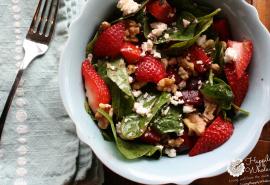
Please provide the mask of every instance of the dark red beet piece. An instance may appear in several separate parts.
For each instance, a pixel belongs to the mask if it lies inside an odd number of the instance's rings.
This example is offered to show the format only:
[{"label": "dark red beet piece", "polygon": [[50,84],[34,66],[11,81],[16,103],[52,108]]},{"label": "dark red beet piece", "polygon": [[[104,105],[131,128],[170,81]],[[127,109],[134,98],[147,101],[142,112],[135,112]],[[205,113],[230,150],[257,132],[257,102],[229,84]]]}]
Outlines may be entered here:
[{"label": "dark red beet piece", "polygon": [[161,138],[160,134],[159,134],[153,130],[147,130],[139,139],[144,142],[146,143],[153,144],[158,144],[160,142]]},{"label": "dark red beet piece", "polygon": [[186,130],[183,135],[182,134],[181,138],[184,139],[184,143],[178,148],[176,149],[178,153],[188,153],[191,148],[193,148],[194,144],[195,145],[197,138],[196,136],[189,136]]},{"label": "dark red beet piece", "polygon": [[187,86],[186,86],[188,90],[198,90],[199,88],[202,84],[202,78],[200,77],[193,77],[195,78],[191,78],[191,79],[187,81]]},{"label": "dark red beet piece", "polygon": [[211,58],[208,56],[204,49],[198,46],[194,46],[189,49],[189,51],[191,60],[194,64],[194,66],[195,70],[199,73],[204,73],[209,69],[212,62]]},{"label": "dark red beet piece", "polygon": [[199,91],[197,90],[184,90],[186,91],[182,91],[183,99],[185,103],[190,105],[199,106],[203,103],[203,100]]},{"label": "dark red beet piece", "polygon": [[178,74],[178,66],[176,65],[169,65],[166,70],[167,74],[168,77],[170,78],[174,76],[175,80],[175,83],[178,84],[180,83],[181,79],[179,75]]}]

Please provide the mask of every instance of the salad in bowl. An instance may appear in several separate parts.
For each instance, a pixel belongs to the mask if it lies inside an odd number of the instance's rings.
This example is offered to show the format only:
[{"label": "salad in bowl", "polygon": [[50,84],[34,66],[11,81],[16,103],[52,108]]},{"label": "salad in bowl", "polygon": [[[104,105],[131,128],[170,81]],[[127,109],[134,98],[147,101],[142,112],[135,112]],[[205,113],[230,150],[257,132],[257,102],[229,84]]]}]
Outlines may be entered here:
[{"label": "salad in bowl", "polygon": [[105,140],[113,142],[121,154],[127,159],[136,159],[142,157],[160,158],[161,156],[174,157],[180,155],[187,154],[191,157],[214,150],[230,139],[234,130],[234,118],[240,114],[248,116],[248,112],[240,108],[245,98],[249,85],[249,76],[247,70],[253,56],[253,43],[251,39],[247,38],[240,40],[233,39],[228,21],[222,13],[222,9],[203,4],[196,3],[190,0],[179,1],[175,0],[148,0],[144,1],[120,0],[116,3],[117,8],[111,18],[100,23],[99,27],[88,44],[86,50],[86,59],[82,62],[81,70],[84,83],[86,99],[86,110],[100,129]]}]

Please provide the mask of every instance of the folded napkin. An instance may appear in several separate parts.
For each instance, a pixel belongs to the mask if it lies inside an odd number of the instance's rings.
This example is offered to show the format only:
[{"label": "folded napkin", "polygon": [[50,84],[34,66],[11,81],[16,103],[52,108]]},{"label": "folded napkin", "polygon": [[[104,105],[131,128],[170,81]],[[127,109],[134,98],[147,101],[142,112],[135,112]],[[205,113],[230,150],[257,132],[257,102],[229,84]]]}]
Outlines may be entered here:
[{"label": "folded napkin", "polygon": [[[46,55],[39,58],[34,61],[25,72],[15,97],[6,122],[0,146],[0,185],[63,185],[75,184],[79,181],[86,185],[102,184],[103,180],[103,175],[102,166],[99,162],[93,155],[89,147],[79,141],[76,135],[75,128],[64,109],[59,95],[58,78],[59,57],[68,37],[68,27],[70,23],[80,12],[85,0],[62,0],[60,4],[56,29],[54,38]],[[38,2],[38,0],[11,0],[7,1],[0,1],[0,111],[2,112],[3,107],[8,94],[23,56],[22,44]],[[82,179],[86,179],[84,183]]]}]

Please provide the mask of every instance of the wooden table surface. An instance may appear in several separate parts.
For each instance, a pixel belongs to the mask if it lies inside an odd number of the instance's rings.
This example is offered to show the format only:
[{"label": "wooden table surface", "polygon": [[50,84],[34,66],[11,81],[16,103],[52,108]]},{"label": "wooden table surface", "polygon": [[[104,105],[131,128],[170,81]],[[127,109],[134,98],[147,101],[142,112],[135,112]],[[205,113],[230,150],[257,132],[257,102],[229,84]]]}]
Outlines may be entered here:
[{"label": "wooden table surface", "polygon": [[[268,123],[265,127],[261,136],[261,138],[256,147],[250,155],[249,157],[264,158],[266,154],[270,154],[270,123]],[[243,180],[235,178],[235,179],[232,178],[226,173],[219,176],[205,179],[200,179],[191,184],[194,185],[218,185],[216,184],[223,185],[236,185],[241,184],[242,180],[244,181],[245,179]],[[270,0],[247,0],[248,2],[254,6],[255,6],[259,13],[260,17],[261,20],[268,29],[270,32]],[[109,170],[105,167],[105,181],[104,185],[140,185],[140,184],[133,182],[132,182],[117,175]],[[265,181],[265,182],[262,181],[256,185],[270,185],[270,179],[269,177],[269,182]],[[259,174],[262,176],[268,179],[270,172],[269,170],[264,176],[264,174]],[[248,177],[248,173],[244,176],[248,179],[252,177]],[[270,167],[268,163],[267,165],[268,169],[270,169]]]}]

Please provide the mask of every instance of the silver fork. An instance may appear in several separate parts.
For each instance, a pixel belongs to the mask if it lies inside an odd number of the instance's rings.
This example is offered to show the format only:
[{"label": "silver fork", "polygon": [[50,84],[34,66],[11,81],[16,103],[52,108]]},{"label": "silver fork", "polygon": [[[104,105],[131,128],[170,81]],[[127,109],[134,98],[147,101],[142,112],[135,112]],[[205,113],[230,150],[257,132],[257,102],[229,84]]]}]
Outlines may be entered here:
[{"label": "silver fork", "polygon": [[24,71],[35,58],[42,55],[46,53],[54,31],[57,13],[59,4],[59,0],[40,0],[37,7],[29,29],[25,39],[23,43],[23,47],[25,52],[25,56],[17,73],[17,75],[10,91],[3,110],[0,120],[0,140],[7,115],[17,88]]}]

